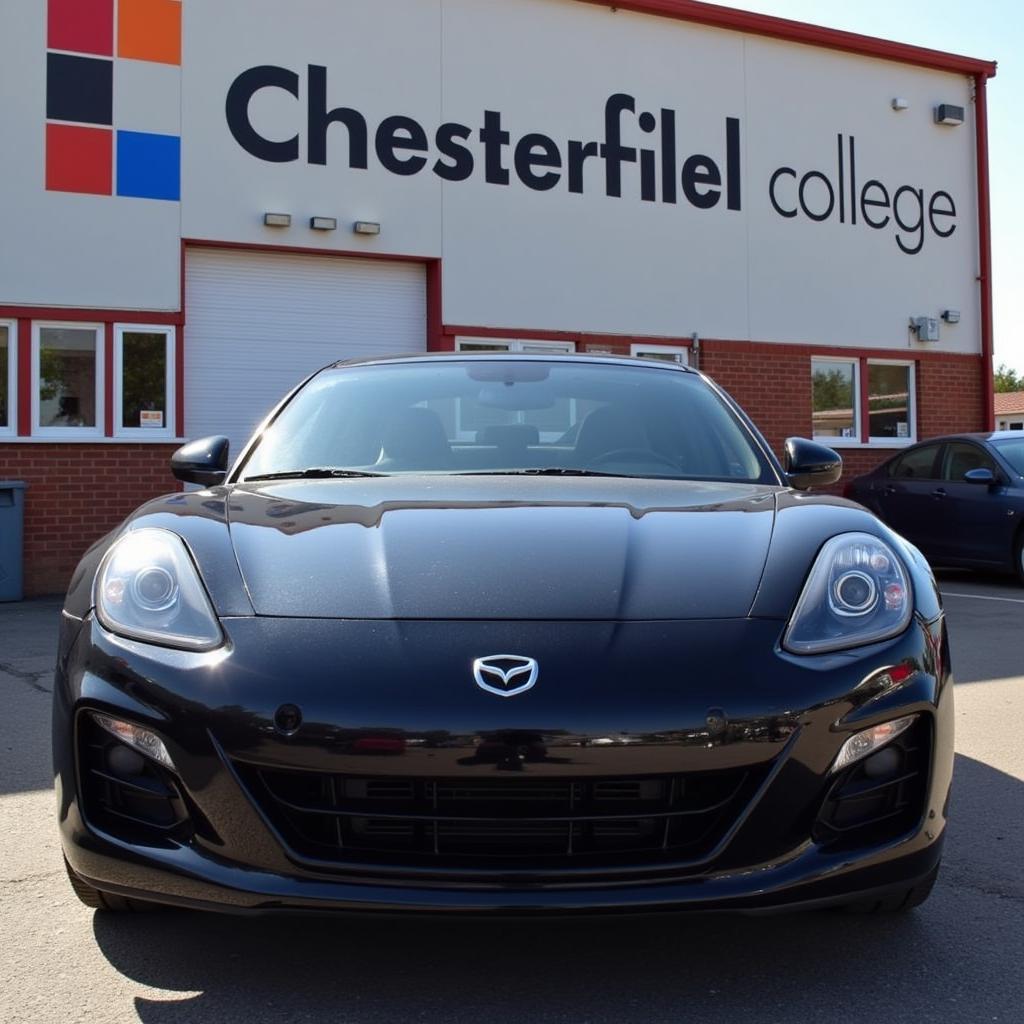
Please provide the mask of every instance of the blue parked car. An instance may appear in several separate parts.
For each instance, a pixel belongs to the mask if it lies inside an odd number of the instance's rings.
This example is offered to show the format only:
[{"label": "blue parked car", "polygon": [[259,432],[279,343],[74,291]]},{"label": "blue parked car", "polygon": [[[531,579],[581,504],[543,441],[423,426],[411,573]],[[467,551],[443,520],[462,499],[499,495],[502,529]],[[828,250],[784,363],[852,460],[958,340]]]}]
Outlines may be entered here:
[{"label": "blue parked car", "polygon": [[869,473],[847,483],[844,495],[862,504],[922,550],[932,564],[1012,571],[1024,585],[1024,431],[1006,431],[937,437],[905,449]]}]

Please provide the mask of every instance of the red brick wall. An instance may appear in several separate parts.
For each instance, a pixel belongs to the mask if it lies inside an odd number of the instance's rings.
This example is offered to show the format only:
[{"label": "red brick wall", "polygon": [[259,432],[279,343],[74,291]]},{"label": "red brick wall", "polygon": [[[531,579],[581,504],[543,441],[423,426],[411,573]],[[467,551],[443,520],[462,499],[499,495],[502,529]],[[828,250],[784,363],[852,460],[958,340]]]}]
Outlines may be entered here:
[{"label": "red brick wall", "polygon": [[[706,341],[701,346],[698,367],[726,389],[749,414],[779,456],[787,436],[812,436],[811,359],[814,350],[788,345]],[[944,434],[984,429],[984,397],[982,387],[982,357],[938,355],[917,359],[916,368],[918,439]],[[890,456],[895,449],[876,447],[868,449],[843,449],[843,482],[866,472]],[[884,351],[878,356],[893,358],[893,353]]]},{"label": "red brick wall", "polygon": [[169,471],[169,458],[177,445],[147,444],[12,443],[0,445],[0,479],[25,481],[25,596],[62,593],[82,552],[145,500],[181,488]]}]

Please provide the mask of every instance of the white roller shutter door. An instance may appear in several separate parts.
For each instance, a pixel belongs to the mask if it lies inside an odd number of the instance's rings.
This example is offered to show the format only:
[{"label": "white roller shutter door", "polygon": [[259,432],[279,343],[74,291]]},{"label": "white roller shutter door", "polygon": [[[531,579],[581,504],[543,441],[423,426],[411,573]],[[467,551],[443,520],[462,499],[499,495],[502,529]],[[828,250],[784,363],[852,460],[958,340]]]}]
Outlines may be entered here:
[{"label": "white roller shutter door", "polygon": [[333,361],[360,356],[424,352],[426,345],[426,287],[424,266],[415,263],[200,248],[192,248],[186,254],[185,433],[191,439],[214,433],[229,436],[234,457],[259,421],[289,389],[313,371]]}]

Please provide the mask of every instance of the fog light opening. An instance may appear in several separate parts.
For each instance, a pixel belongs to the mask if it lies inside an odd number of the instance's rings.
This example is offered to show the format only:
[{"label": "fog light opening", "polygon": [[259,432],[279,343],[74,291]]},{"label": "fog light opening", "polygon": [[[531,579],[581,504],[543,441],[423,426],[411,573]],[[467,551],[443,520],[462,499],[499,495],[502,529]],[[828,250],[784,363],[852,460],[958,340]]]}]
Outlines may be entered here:
[{"label": "fog light opening", "polygon": [[92,712],[93,719],[104,729],[129,747],[173,771],[177,771],[172,759],[163,742],[155,733],[131,723],[96,712]]},{"label": "fog light opening", "polygon": [[895,776],[900,769],[902,761],[899,752],[891,747],[887,747],[869,757],[864,761],[863,770],[866,777],[875,780],[879,780]]},{"label": "fog light opening", "polygon": [[110,748],[106,755],[107,765],[111,773],[121,778],[131,779],[142,775],[145,769],[146,763],[144,756],[134,749],[121,743]]},{"label": "fog light opening", "polygon": [[[831,770],[837,772],[872,755],[906,730],[916,718],[916,715],[909,715],[871,727],[855,734],[847,739],[839,751]],[[885,770],[885,761],[879,767]]]}]

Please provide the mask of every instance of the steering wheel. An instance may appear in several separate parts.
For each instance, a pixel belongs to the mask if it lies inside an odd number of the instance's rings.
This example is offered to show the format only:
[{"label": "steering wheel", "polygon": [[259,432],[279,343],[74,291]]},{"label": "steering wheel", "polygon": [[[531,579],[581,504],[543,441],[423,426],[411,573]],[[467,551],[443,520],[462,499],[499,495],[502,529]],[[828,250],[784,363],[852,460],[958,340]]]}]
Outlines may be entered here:
[{"label": "steering wheel", "polygon": [[655,463],[670,467],[678,472],[680,468],[678,464],[666,456],[648,449],[636,448],[622,448],[603,453],[590,460],[587,466],[596,466],[611,462]]}]

